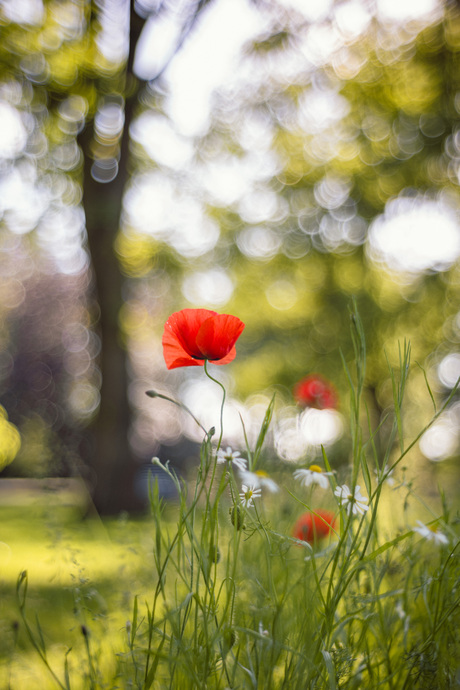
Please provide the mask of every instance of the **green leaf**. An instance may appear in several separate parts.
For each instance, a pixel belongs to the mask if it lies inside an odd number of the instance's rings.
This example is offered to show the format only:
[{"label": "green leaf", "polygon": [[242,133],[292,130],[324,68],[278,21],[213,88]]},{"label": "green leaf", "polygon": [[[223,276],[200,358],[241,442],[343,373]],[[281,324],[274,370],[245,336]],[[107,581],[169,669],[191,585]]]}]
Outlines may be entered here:
[{"label": "green leaf", "polygon": [[262,448],[267,432],[268,432],[272,417],[274,408],[275,396],[277,394],[274,394],[267,408],[261,427],[255,448],[252,460],[252,471],[256,470],[256,467]]}]

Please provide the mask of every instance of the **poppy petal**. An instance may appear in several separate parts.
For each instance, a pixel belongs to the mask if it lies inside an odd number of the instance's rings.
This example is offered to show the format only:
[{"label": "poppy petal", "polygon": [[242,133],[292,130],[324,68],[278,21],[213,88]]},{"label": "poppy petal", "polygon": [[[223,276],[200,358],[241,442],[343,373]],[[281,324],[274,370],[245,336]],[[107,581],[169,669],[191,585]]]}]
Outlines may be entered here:
[{"label": "poppy petal", "polygon": [[193,357],[202,358],[200,349],[197,343],[197,336],[204,322],[213,316],[218,315],[214,311],[202,309],[185,309],[171,315],[165,325],[165,330],[171,330],[187,354]]},{"label": "poppy petal", "polygon": [[201,309],[184,309],[171,315],[166,322],[162,339],[164,359],[168,369],[185,366],[199,366],[204,364],[204,360],[196,343],[196,336],[202,323],[207,319],[216,314],[214,311]]},{"label": "poppy petal", "polygon": [[219,360],[211,360],[214,365],[224,365],[229,363],[235,359],[236,355],[236,347],[234,346],[226,356]]},{"label": "poppy petal", "polygon": [[236,341],[241,334],[245,326],[241,320],[234,316],[226,314],[217,314],[205,320],[200,327],[196,337],[196,343],[202,356],[206,359],[216,362],[228,356],[234,347]]},{"label": "poppy petal", "polygon": [[175,333],[165,329],[162,340],[164,360],[168,369],[172,369],[187,366],[204,366],[204,361],[193,357],[185,351],[183,346],[178,339]]}]

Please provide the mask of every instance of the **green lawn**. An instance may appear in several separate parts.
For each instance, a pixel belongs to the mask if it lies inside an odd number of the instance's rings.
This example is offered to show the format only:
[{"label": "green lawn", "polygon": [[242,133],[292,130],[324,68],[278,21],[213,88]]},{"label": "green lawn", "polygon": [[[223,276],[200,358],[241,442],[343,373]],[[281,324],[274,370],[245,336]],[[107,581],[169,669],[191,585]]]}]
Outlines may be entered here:
[{"label": "green lawn", "polygon": [[31,645],[20,617],[16,597],[16,586],[19,574],[25,570],[28,574],[27,616],[30,623],[36,630],[36,615],[44,634],[49,657],[63,677],[65,653],[72,647],[68,658],[70,665],[80,663],[80,651],[85,643],[80,626],[85,625],[92,637],[97,637],[98,645],[113,646],[116,650],[123,649],[126,620],[131,617],[134,596],[152,588],[152,539],[149,520],[128,520],[124,517],[102,521],[97,518],[83,518],[79,507],[64,504],[56,497],[39,496],[21,505],[0,505],[0,637],[0,687],[15,690],[37,690],[56,686],[49,673]]}]

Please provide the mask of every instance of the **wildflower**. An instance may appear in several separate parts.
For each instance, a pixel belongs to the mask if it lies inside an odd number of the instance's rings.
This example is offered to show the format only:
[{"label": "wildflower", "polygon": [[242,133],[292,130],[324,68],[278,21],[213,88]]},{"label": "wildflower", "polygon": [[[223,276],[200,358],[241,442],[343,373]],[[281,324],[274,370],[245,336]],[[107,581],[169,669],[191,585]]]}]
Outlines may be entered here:
[{"label": "wildflower", "polygon": [[220,464],[225,463],[230,464],[234,464],[239,470],[244,471],[246,470],[247,461],[244,458],[240,457],[240,451],[233,451],[231,447],[227,446],[226,450],[220,449],[217,452],[217,463]]},{"label": "wildflower", "polygon": [[164,359],[168,369],[187,366],[203,366],[205,361],[208,360],[220,365],[230,363],[236,357],[235,343],[245,327],[244,323],[234,316],[226,314],[219,314],[213,311],[204,309],[184,309],[172,314],[166,322],[162,339]]},{"label": "wildflower", "polygon": [[444,533],[440,531],[434,526],[428,526],[423,523],[419,520],[416,520],[419,526],[413,528],[413,531],[418,533],[426,539],[432,541],[436,544],[448,544],[448,537]]},{"label": "wildflower", "polygon": [[266,488],[269,492],[275,493],[279,491],[279,488],[275,481],[269,477],[267,473],[261,470],[258,470],[254,472],[247,471],[243,471],[240,476],[242,481],[247,485],[253,486],[255,488]]},{"label": "wildflower", "polygon": [[310,407],[318,409],[337,408],[338,397],[335,389],[331,383],[321,376],[317,374],[313,374],[304,378],[295,385],[293,392],[295,398],[298,404],[303,407]]},{"label": "wildflower", "polygon": [[329,485],[328,476],[332,475],[332,472],[325,472],[317,465],[310,465],[309,469],[299,469],[294,472],[294,479],[299,480],[300,484],[307,487],[313,484],[317,484],[323,489],[327,489]]},{"label": "wildflower", "polygon": [[301,515],[295,524],[293,530],[293,536],[297,539],[310,543],[313,543],[318,540],[327,537],[335,525],[335,517],[333,513],[326,510],[319,509],[313,512],[309,511]]},{"label": "wildflower", "polygon": [[342,505],[347,507],[348,514],[364,514],[368,509],[368,498],[364,496],[360,493],[360,486],[357,484],[353,494],[350,488],[345,484],[336,488],[334,494],[339,498]]},{"label": "wildflower", "polygon": [[261,497],[261,489],[253,486],[249,486],[243,484],[241,488],[242,490],[239,495],[242,505],[247,508],[253,506],[253,499]]},{"label": "wildflower", "polygon": [[388,465],[385,465],[381,471],[374,469],[374,472],[379,482],[383,480],[390,486],[394,486],[396,480],[392,477],[394,470],[388,470]]}]

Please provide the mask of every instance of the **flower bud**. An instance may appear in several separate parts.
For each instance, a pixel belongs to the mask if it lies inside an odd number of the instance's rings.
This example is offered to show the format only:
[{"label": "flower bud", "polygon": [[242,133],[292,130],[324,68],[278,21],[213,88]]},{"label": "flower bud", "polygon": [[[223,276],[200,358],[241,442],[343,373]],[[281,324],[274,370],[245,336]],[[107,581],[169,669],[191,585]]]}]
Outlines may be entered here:
[{"label": "flower bud", "polygon": [[240,506],[235,505],[229,509],[229,512],[232,525],[236,527],[237,531],[245,528],[244,519],[244,514]]}]

